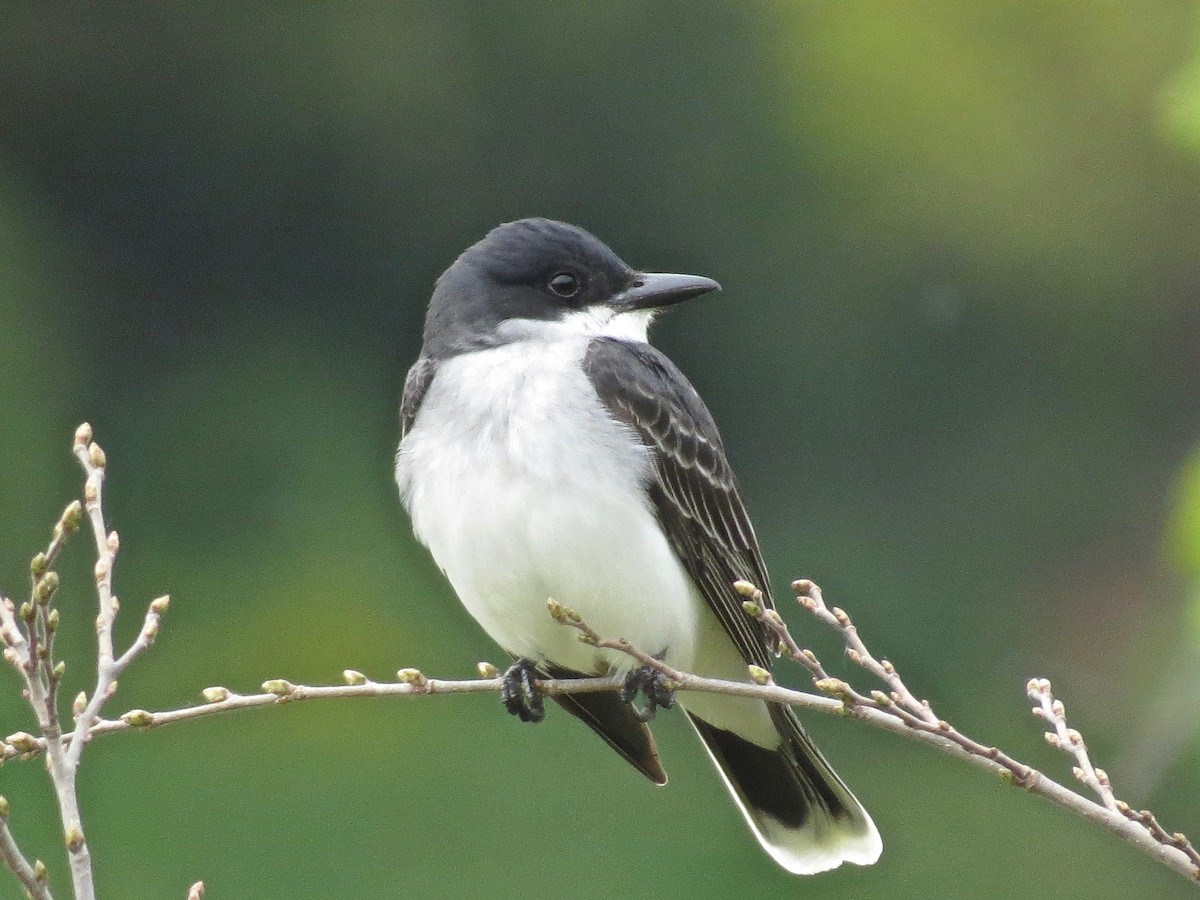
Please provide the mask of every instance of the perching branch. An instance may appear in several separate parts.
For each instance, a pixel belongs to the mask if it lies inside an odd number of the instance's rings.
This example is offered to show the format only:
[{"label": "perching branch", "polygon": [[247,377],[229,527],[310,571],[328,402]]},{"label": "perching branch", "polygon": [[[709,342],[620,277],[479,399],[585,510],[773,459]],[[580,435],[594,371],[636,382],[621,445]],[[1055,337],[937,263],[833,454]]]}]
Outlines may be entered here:
[{"label": "perching branch", "polygon": [[[344,671],[344,685],[306,686],[275,678],[264,682],[261,693],[237,694],[222,686],[204,689],[202,704],[158,712],[134,709],[115,719],[101,718],[102,707],[113,696],[120,673],[153,642],[169,598],[152,601],[135,642],[118,657],[112,644],[112,625],[120,604],[112,592],[112,568],[120,545],[116,532],[106,533],[101,503],[105,464],[104,452],[91,441],[91,429],[84,424],[76,434],[75,452],[86,473],[85,501],[97,548],[97,676],[91,699],[81,693],[73,705],[73,731],[61,733],[56,696],[64,665],[53,658],[53,641],[60,615],[51,602],[59,579],[50,568],[68,535],[79,527],[83,511],[76,501],[63,512],[46,550],[33,558],[31,599],[18,608],[7,598],[0,598],[0,636],[5,642],[4,658],[20,673],[41,734],[15,732],[0,741],[0,761],[45,756],[60,807],[76,898],[94,898],[90,861],[73,783],[83,748],[95,737],[120,731],[143,730],[224,713],[316,699],[499,692],[502,680],[491,663],[479,663],[479,680],[430,679],[416,669],[399,669],[394,682],[377,682],[354,670]],[[846,612],[826,606],[819,588],[809,580],[794,582],[800,606],[841,633],[850,660],[881,681],[887,690],[858,691],[846,681],[830,676],[814,653],[797,645],[777,611],[765,608],[761,592],[744,581],[734,585],[745,596],[744,610],[771,631],[779,652],[808,669],[819,694],[779,687],[765,668],[748,666],[749,682],[721,681],[674,669],[624,639],[599,635],[574,611],[550,599],[549,615],[589,644],[621,652],[665,674],[677,691],[716,693],[790,704],[795,707],[853,718],[931,746],[1002,778],[1105,828],[1189,879],[1200,883],[1200,855],[1182,833],[1168,833],[1148,810],[1135,811],[1114,796],[1107,774],[1092,764],[1080,734],[1067,726],[1063,705],[1052,696],[1048,680],[1032,679],[1026,689],[1037,705],[1032,711],[1052,726],[1046,740],[1074,756],[1076,777],[1101,799],[1096,803],[999,750],[970,738],[936,715],[928,702],[912,694],[890,661],[873,657]],[[8,802],[0,797],[0,859],[32,898],[50,900],[44,863],[30,864],[8,828]],[[536,684],[547,695],[618,690],[623,678],[545,679]],[[189,890],[189,900],[204,895],[199,881]]]}]

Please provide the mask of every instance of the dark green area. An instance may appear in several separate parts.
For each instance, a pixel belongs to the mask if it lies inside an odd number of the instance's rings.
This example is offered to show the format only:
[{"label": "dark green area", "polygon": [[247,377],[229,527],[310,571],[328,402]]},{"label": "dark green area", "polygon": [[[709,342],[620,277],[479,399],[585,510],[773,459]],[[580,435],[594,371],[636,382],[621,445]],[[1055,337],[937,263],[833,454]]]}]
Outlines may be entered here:
[{"label": "dark green area", "polygon": [[[247,692],[269,677],[329,683],[347,666],[384,680],[401,665],[466,678],[478,659],[501,660],[411,537],[391,480],[398,400],[434,277],[494,223],[536,213],[586,225],[635,266],[716,276],[726,290],[669,315],[656,339],[693,379],[720,422],[781,592],[792,577],[813,577],[945,717],[1069,783],[1069,760],[1044,745],[1023,693],[1029,675],[1049,676],[1120,791],[1199,838],[1197,743],[1168,700],[1196,695],[1186,583],[1162,548],[1178,472],[1200,434],[1200,126],[1193,5],[891,4],[162,3],[0,7],[0,587],[20,597],[28,559],[80,481],[67,449],[76,423],[91,420],[111,459],[108,517],[121,534],[122,641],[134,634],[144,602],[165,591],[175,598],[158,645],[125,679],[114,711],[182,705],[211,683]],[[103,897],[179,897],[199,877],[215,897],[1089,897],[1187,897],[1187,884],[1100,830],[921,747],[837,719],[810,723],[819,743],[876,817],[887,847],[878,867],[790,881],[758,850],[678,715],[658,726],[671,786],[655,790],[564,714],[535,729],[506,718],[493,697],[297,706],[97,741],[80,777]],[[9,764],[0,773],[15,832],[69,893],[41,766]],[[65,556],[61,596],[69,696],[88,683],[92,562],[80,540]],[[832,638],[792,608],[784,612],[838,676],[855,677]],[[31,727],[10,672],[0,682],[0,732]]]}]

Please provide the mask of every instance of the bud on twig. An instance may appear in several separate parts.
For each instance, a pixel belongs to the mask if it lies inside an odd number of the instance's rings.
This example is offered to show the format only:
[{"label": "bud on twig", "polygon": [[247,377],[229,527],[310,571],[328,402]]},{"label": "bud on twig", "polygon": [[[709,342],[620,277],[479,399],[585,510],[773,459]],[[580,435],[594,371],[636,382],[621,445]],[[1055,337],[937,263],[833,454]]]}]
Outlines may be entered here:
[{"label": "bud on twig", "polygon": [[499,671],[491,662],[482,661],[477,664],[477,670],[481,678],[486,679],[490,679],[498,677]]},{"label": "bud on twig", "polygon": [[22,753],[28,753],[36,751],[39,745],[37,739],[32,735],[26,732],[19,731],[9,735],[5,738],[5,742],[9,744]]},{"label": "bud on twig", "polygon": [[121,719],[128,725],[136,727],[148,727],[153,724],[154,718],[151,713],[143,709],[134,709],[122,714]]},{"label": "bud on twig", "polygon": [[367,679],[365,675],[358,671],[350,669],[345,669],[342,674],[344,680],[347,685],[354,686],[362,685],[366,683]]},{"label": "bud on twig", "polygon": [[82,714],[85,710],[87,705],[87,694],[81,690],[76,696],[73,702],[72,708],[73,714],[77,716]]},{"label": "bud on twig", "polygon": [[76,430],[74,438],[74,442],[76,446],[81,446],[86,445],[92,440],[93,434],[93,430],[89,423],[83,422]]},{"label": "bud on twig", "polygon": [[73,533],[78,530],[82,520],[82,507],[78,500],[74,500],[65,508],[60,520],[64,528],[67,533]]},{"label": "bud on twig", "polygon": [[752,664],[748,666],[748,671],[751,681],[759,685],[767,685],[772,683],[772,677],[770,672],[766,669],[760,666]]},{"label": "bud on twig", "polygon": [[396,672],[397,680],[401,683],[410,684],[416,686],[422,686],[427,683],[427,679],[418,669],[412,668],[402,668]]},{"label": "bud on twig", "polygon": [[60,582],[58,574],[53,571],[48,571],[43,577],[38,580],[34,590],[35,599],[38,604],[44,606],[48,603],[58,587]]},{"label": "bud on twig", "polygon": [[839,696],[848,694],[849,690],[849,685],[844,681],[840,679],[830,677],[816,680],[814,683],[815,687],[822,692]]},{"label": "bud on twig", "polygon": [[95,468],[102,469],[106,466],[106,455],[101,447],[97,443],[93,442],[88,447],[89,460]]},{"label": "bud on twig", "polygon": [[264,692],[270,693],[280,697],[285,697],[291,694],[294,690],[295,686],[289,682],[283,679],[271,679],[263,683],[262,688]]},{"label": "bud on twig", "polygon": [[150,605],[150,610],[156,614],[160,615],[164,614],[168,611],[170,603],[170,595],[163,595],[152,601]]},{"label": "bud on twig", "polygon": [[69,852],[74,853],[78,852],[83,846],[85,842],[84,834],[78,824],[72,823],[66,830],[64,834],[65,843]]},{"label": "bud on twig", "polygon": [[48,564],[47,555],[43,552],[39,552],[32,558],[30,566],[31,575],[35,578],[40,578],[46,571]]},{"label": "bud on twig", "polygon": [[206,687],[202,692],[203,699],[208,703],[218,703],[227,700],[231,695],[229,690],[221,686]]},{"label": "bud on twig", "polygon": [[733,583],[734,589],[741,595],[753,601],[761,601],[763,597],[763,592],[750,582],[743,580],[738,580]]}]

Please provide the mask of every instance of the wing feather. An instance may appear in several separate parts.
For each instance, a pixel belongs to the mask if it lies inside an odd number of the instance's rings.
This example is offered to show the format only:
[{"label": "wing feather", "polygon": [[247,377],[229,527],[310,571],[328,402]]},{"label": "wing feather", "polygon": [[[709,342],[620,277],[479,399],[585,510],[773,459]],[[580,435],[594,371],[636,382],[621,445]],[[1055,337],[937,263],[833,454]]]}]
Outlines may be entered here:
[{"label": "wing feather", "polygon": [[432,358],[421,356],[412,366],[406,376],[402,397],[400,412],[401,440],[405,437],[413,425],[423,399],[432,381],[437,368],[436,362]]},{"label": "wing feather", "polygon": [[659,520],[674,550],[747,663],[769,667],[773,641],[767,630],[743,612],[744,598],[732,587],[736,580],[749,580],[763,591],[766,608],[773,608],[765,564],[742,498],[713,419],[694,388],[665,356],[646,344],[601,337],[590,342],[584,361],[584,369],[612,416],[632,428],[642,442],[653,451],[655,462],[654,481],[648,488]]}]

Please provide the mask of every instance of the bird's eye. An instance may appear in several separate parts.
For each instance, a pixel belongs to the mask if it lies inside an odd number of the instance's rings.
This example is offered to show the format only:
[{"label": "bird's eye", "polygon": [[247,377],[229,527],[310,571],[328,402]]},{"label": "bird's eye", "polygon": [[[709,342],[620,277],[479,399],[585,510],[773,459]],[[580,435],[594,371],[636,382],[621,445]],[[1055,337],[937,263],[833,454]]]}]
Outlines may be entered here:
[{"label": "bird's eye", "polygon": [[556,295],[565,299],[572,298],[578,294],[581,288],[580,278],[570,273],[563,272],[552,276],[548,282],[549,289]]}]

